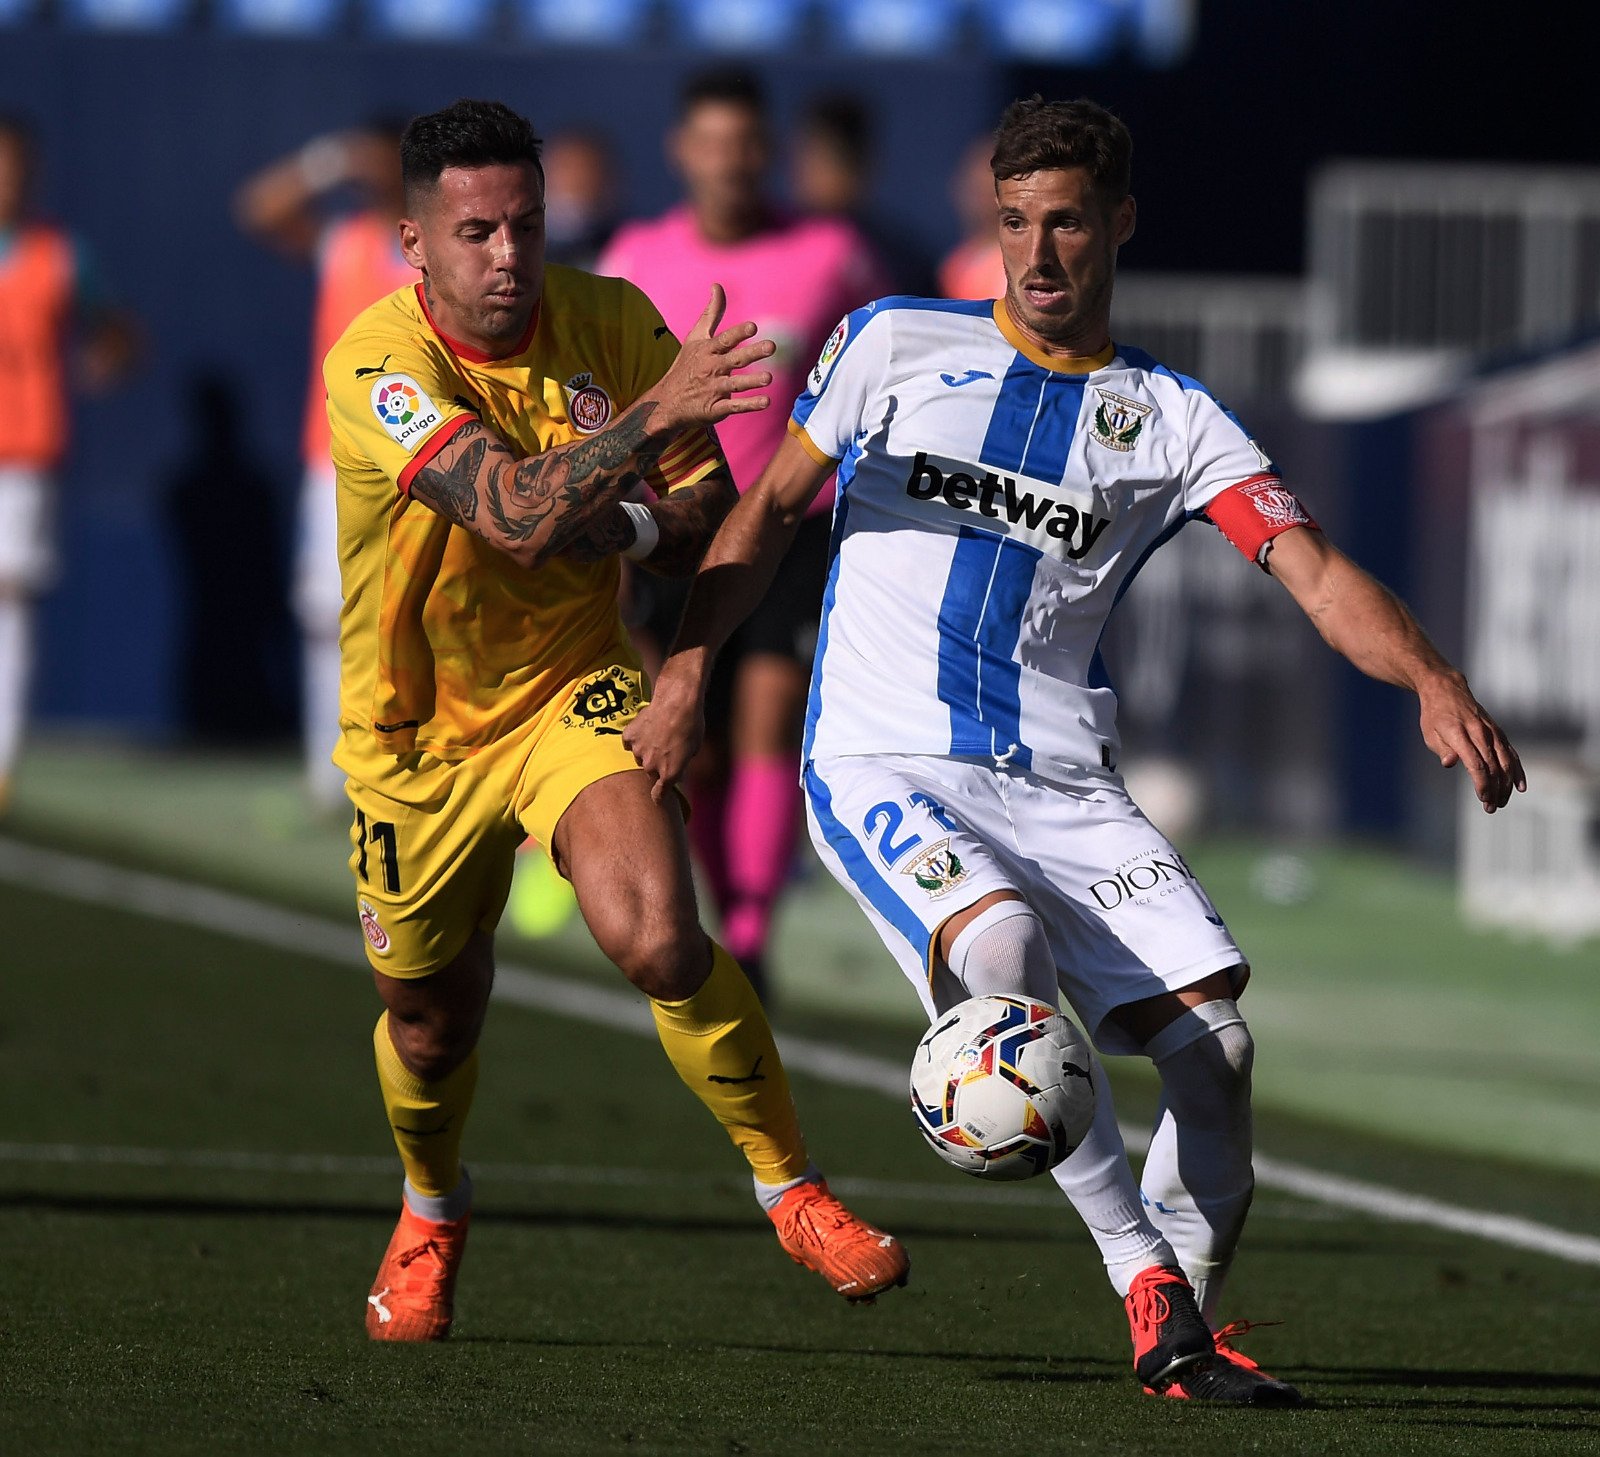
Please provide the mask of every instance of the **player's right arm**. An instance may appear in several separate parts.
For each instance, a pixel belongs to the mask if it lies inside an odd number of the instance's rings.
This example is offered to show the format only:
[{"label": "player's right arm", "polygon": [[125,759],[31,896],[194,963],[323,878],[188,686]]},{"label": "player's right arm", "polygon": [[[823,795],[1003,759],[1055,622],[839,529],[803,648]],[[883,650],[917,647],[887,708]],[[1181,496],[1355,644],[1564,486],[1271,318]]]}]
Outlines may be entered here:
[{"label": "player's right arm", "polygon": [[704,698],[714,657],[734,630],[764,597],[806,511],[838,464],[820,454],[802,434],[791,430],[754,486],[739,499],[714,538],[693,581],[673,647],[660,672],[650,702],[624,731],[624,741],[639,763],[656,780],[651,793],[659,800],[679,779],[704,740]]},{"label": "player's right arm", "polygon": [[758,480],[732,510],[710,546],[694,580],[673,647],[658,677],[650,703],[624,732],[624,741],[642,767],[655,777],[652,794],[659,800],[682,774],[704,737],[703,701],[714,655],[765,594],[802,518],[861,430],[863,418],[879,387],[889,350],[888,325],[872,328],[878,306],[869,304],[842,319],[825,345],[793,410],[785,439]]},{"label": "player's right arm", "polygon": [[686,429],[712,425],[729,416],[768,408],[769,396],[747,393],[771,382],[769,371],[737,372],[771,355],[775,346],[768,340],[751,341],[757,326],[748,322],[717,331],[726,300],[721,287],[714,284],[709,304],[661,380],[604,429],[588,437],[523,458],[478,420],[467,418],[409,480],[410,494],[453,522],[478,535],[526,567],[535,569],[588,535],[638,485],[664,449]]}]

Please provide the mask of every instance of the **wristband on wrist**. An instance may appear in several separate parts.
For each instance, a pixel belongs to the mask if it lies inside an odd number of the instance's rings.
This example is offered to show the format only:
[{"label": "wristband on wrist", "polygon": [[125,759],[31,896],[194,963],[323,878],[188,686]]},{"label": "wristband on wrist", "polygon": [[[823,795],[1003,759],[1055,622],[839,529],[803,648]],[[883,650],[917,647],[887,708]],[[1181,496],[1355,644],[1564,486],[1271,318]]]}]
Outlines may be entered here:
[{"label": "wristband on wrist", "polygon": [[625,501],[619,504],[632,520],[636,532],[634,542],[620,554],[634,561],[641,561],[649,557],[659,542],[659,527],[652,513],[645,504]]}]

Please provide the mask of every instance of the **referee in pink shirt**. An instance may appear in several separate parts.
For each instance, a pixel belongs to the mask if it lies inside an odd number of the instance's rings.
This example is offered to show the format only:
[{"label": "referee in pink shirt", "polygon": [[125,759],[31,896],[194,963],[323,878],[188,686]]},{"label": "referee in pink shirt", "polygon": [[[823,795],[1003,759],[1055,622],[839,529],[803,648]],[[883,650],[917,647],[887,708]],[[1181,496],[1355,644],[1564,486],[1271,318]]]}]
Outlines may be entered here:
[{"label": "referee in pink shirt", "polygon": [[[680,338],[695,324],[712,281],[726,289],[729,316],[754,319],[762,336],[774,339],[772,409],[725,420],[717,430],[737,487],[748,490],[783,439],[790,406],[833,327],[844,314],[889,290],[882,267],[859,230],[843,219],[793,216],[771,203],[767,191],[772,149],[763,94],[754,81],[738,72],[712,72],[688,82],[668,145],[669,159],[684,183],[685,201],[656,219],[623,225],[596,265],[596,272],[627,278],[645,291]],[[833,488],[831,482],[814,503],[767,596],[722,652],[708,700],[708,753],[693,775],[690,839],[718,906],[723,941],[765,997],[764,959],[774,906],[787,877],[802,811],[798,757],[806,694],[826,571]],[[686,584],[651,578],[639,628],[658,654],[669,645],[681,610]]]}]

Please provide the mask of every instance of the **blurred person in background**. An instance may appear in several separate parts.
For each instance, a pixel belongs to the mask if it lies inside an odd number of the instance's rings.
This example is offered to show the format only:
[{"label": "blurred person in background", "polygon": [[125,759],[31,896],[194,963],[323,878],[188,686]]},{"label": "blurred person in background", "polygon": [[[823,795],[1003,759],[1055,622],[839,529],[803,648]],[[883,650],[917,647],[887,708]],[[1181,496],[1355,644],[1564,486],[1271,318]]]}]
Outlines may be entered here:
[{"label": "blurred person in background", "polygon": [[131,317],[112,305],[93,260],[83,243],[61,228],[30,215],[37,150],[30,126],[18,117],[0,116],[0,395],[8,405],[0,419],[0,816],[5,813],[22,736],[33,661],[34,610],[39,595],[50,585],[57,567],[53,527],[56,473],[67,450],[69,434],[68,386],[75,343],[77,380],[92,393],[112,386],[132,369],[137,335]]},{"label": "blurred person in background", "polygon": [[815,216],[841,218],[853,224],[873,248],[895,293],[927,294],[933,286],[933,269],[924,247],[913,237],[887,225],[871,213],[868,201],[873,169],[874,147],[871,113],[863,100],[847,94],[826,94],[812,98],[803,109],[795,129],[790,150],[790,179],[792,199],[801,211]]},{"label": "blurred person in background", "polygon": [[942,259],[938,272],[939,295],[956,300],[978,300],[1002,297],[1006,288],[1005,270],[996,234],[997,203],[995,182],[989,166],[994,139],[987,135],[974,139],[963,152],[950,177],[950,200],[962,227],[963,240]]},{"label": "blurred person in background", "polygon": [[554,133],[543,145],[543,160],[546,182],[546,252],[547,260],[591,272],[619,223],[618,194],[619,163],[614,149],[605,137],[594,131],[580,129]]},{"label": "blurred person in background", "polygon": [[[853,224],[839,218],[793,217],[772,204],[768,191],[772,152],[764,94],[752,80],[736,71],[697,75],[685,88],[667,153],[685,188],[686,201],[655,220],[624,224],[599,262],[599,271],[628,279],[642,289],[680,336],[694,324],[713,281],[725,287],[731,315],[752,319],[776,345],[771,393],[781,408],[724,420],[717,430],[736,486],[747,489],[784,435],[785,410],[804,385],[806,371],[841,312],[861,305],[889,287],[868,244]],[[774,907],[791,868],[801,813],[798,751],[811,654],[815,645],[825,573],[832,489],[821,493],[764,600],[722,656],[711,704],[710,754],[696,767],[690,837],[721,918],[722,939],[759,989],[765,991],[765,958]],[[642,652],[659,654],[671,640],[681,611],[683,587],[673,582],[642,609]]]},{"label": "blurred person in background", "polygon": [[363,128],[320,135],[252,175],[236,192],[233,209],[240,227],[250,236],[316,269],[311,358],[302,434],[303,469],[292,576],[292,603],[301,634],[301,714],[304,769],[309,797],[318,810],[343,810],[345,777],[330,761],[338,736],[339,668],[338,627],[341,604],[333,468],[321,361],[352,319],[366,306],[415,278],[400,249],[398,226],[404,203],[398,155],[399,125],[377,121]]}]

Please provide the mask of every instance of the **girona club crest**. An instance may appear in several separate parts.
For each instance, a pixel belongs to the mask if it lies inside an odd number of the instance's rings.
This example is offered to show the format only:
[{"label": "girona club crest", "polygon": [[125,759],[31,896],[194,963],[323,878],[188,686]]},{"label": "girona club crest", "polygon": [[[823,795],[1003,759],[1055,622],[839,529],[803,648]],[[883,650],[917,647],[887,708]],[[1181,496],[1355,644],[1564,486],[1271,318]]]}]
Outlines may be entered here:
[{"label": "girona club crest", "polygon": [[564,389],[568,403],[568,417],[571,424],[582,434],[592,434],[602,429],[610,422],[613,412],[612,401],[604,389],[594,383],[592,373],[586,371],[575,375],[565,383]]}]

